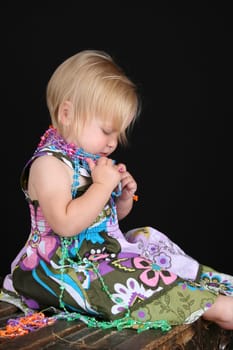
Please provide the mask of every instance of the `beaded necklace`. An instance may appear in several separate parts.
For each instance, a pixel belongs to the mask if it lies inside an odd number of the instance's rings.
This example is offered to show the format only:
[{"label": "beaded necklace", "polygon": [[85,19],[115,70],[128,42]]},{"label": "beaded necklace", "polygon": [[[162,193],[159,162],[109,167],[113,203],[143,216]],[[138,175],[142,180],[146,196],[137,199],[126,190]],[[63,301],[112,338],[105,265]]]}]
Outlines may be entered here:
[{"label": "beaded necklace", "polygon": [[[34,157],[38,153],[48,148],[52,150],[62,152],[62,154],[66,156],[71,159],[74,164],[74,171],[72,188],[71,190],[72,194],[72,198],[75,198],[79,184],[79,179],[78,181],[80,165],[90,174],[90,169],[86,159],[89,158],[95,161],[101,157],[95,154],[89,153],[78,147],[73,143],[67,143],[52,125],[50,125],[41,138],[40,142],[35,152],[34,153]],[[112,191],[112,196],[117,197],[121,195],[121,184],[119,184],[117,191]]]},{"label": "beaded necklace", "polygon": [[[139,321],[132,318],[130,312],[128,305],[125,305],[125,313],[124,317],[111,321],[106,321],[98,320],[92,316],[82,314],[78,312],[70,312],[67,310],[63,301],[63,295],[65,290],[64,281],[65,267],[68,262],[72,266],[82,264],[86,262],[87,258],[82,258],[77,250],[77,255],[79,259],[78,263],[72,260],[69,253],[69,248],[72,244],[75,238],[71,237],[61,237],[61,258],[60,262],[62,267],[61,272],[62,282],[60,288],[61,291],[59,297],[59,301],[60,307],[63,311],[54,316],[57,319],[64,319],[69,321],[76,320],[80,320],[87,324],[90,327],[96,327],[104,329],[112,328],[116,328],[119,330],[126,328],[136,328],[138,332],[153,328],[154,329],[160,329],[163,331],[167,331],[172,328],[166,320],[150,321]],[[62,138],[54,127],[51,125],[41,138],[40,142],[34,154],[35,157],[40,152],[44,152],[48,150],[59,152],[70,159],[74,165],[74,169],[73,182],[71,190],[72,194],[72,198],[75,198],[79,184],[79,172],[80,166],[84,167],[90,174],[90,170],[86,158],[90,158],[96,161],[99,157],[98,155],[94,155],[86,152],[72,143],[68,143]],[[102,290],[106,293],[112,301],[113,297],[109,291],[108,287],[94,262],[88,260],[88,263],[98,277],[102,286]],[[120,196],[121,192],[121,188],[119,184],[118,190],[112,192],[112,197]]]}]

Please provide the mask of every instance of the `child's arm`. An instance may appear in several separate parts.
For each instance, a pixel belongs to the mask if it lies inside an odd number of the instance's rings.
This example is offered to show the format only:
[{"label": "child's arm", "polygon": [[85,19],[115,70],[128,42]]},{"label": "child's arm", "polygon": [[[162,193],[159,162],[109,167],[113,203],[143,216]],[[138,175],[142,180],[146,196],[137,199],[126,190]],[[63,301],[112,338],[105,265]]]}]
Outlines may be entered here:
[{"label": "child's arm", "polygon": [[122,176],[121,175],[121,179],[122,195],[117,198],[116,202],[118,217],[119,221],[120,220],[127,216],[130,212],[132,208],[133,205],[134,195],[137,189],[137,184],[135,180],[132,175],[128,172],[125,165],[123,164],[118,164],[118,169]]},{"label": "child's arm", "polygon": [[56,158],[52,156],[43,156],[35,160],[31,167],[29,181],[29,194],[31,199],[37,199],[45,217],[52,229],[61,236],[72,236],[80,232],[84,229],[91,225],[107,203],[113,190],[121,180],[121,174],[113,163],[111,159],[103,157],[97,160],[96,164],[92,161],[89,162],[93,182],[84,194],[76,199],[72,199],[71,194],[71,187],[73,180],[73,170]]}]

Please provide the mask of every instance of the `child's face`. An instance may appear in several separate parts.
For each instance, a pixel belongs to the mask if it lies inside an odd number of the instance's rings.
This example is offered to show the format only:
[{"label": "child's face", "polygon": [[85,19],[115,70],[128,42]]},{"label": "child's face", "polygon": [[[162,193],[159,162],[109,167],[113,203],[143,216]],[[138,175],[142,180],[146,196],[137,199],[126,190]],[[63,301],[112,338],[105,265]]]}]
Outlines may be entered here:
[{"label": "child's face", "polygon": [[113,128],[112,122],[107,122],[97,118],[94,118],[90,121],[86,122],[79,136],[77,137],[74,136],[72,140],[77,146],[83,148],[86,152],[101,156],[107,157],[117,148],[118,142],[119,132]]}]

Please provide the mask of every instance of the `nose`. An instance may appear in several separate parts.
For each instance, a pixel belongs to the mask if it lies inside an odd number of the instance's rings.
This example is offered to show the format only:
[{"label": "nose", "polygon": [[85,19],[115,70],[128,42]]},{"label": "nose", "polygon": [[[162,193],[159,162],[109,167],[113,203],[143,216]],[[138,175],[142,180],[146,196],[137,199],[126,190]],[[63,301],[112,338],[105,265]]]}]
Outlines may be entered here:
[{"label": "nose", "polygon": [[115,148],[117,144],[117,138],[113,137],[112,138],[108,140],[107,146],[111,149]]}]

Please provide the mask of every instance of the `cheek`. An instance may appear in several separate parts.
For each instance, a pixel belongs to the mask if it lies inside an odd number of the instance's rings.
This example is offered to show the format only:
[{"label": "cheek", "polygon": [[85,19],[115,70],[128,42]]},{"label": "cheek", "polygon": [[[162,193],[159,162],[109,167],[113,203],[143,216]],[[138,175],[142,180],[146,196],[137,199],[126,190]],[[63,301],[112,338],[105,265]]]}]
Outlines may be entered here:
[{"label": "cheek", "polygon": [[106,144],[106,140],[103,136],[98,133],[95,133],[97,134],[93,135],[87,139],[86,140],[86,144],[87,144],[89,149],[91,153],[95,153],[101,151],[102,151]]}]

